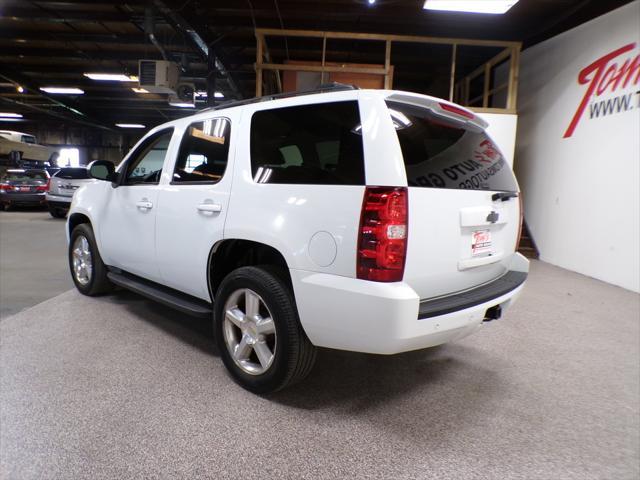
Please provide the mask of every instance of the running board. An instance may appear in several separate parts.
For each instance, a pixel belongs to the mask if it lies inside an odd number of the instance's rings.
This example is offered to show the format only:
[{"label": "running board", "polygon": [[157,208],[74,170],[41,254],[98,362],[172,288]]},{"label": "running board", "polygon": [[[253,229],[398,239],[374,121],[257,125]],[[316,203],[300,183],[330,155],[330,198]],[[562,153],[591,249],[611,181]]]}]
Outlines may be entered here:
[{"label": "running board", "polygon": [[169,288],[141,278],[121,271],[110,271],[106,274],[110,281],[116,285],[139,294],[187,314],[197,317],[206,317],[211,318],[212,314],[212,306],[207,302]]}]

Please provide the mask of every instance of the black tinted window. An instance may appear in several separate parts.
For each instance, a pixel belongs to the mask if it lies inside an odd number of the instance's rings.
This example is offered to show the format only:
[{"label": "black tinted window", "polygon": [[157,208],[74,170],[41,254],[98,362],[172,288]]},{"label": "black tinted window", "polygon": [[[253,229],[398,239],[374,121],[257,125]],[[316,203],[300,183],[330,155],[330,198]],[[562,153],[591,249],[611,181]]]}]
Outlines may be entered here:
[{"label": "black tinted window", "polygon": [[256,112],[253,116],[251,124],[251,158],[254,181],[261,183],[363,185],[365,181],[362,140],[361,136],[354,132],[360,121],[357,101],[349,101],[282,108]]},{"label": "black tinted window", "polygon": [[216,183],[220,181],[224,174],[228,160],[230,133],[230,123],[228,119],[220,118],[193,123],[189,126],[184,135],[181,143],[173,176],[173,182],[211,182]]},{"label": "black tinted window", "polygon": [[55,177],[59,178],[70,179],[85,179],[89,178],[88,172],[86,168],[64,168],[56,172]]},{"label": "black tinted window", "polygon": [[153,184],[159,183],[160,178],[164,162],[173,132],[173,128],[156,133],[145,140],[129,158],[126,170],[125,184],[130,185],[142,183]]},{"label": "black tinted window", "polygon": [[33,180],[46,182],[48,179],[46,172],[37,170],[18,171],[14,171],[8,170],[2,178],[3,181],[24,181]]},{"label": "black tinted window", "polygon": [[403,154],[408,182],[410,186],[456,189],[465,189],[503,191],[516,191],[517,187],[512,171],[499,149],[484,132],[474,131],[462,128],[457,124],[437,117],[428,110],[397,102],[387,102]]}]

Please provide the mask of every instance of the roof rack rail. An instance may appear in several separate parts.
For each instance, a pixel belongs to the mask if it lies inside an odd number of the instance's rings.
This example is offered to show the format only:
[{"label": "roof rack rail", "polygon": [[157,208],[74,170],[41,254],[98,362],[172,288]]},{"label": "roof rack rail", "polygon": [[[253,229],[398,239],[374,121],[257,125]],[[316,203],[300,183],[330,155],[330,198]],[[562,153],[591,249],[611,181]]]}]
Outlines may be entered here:
[{"label": "roof rack rail", "polygon": [[233,107],[274,100],[321,93],[338,91],[357,90],[360,88],[355,85],[342,84],[337,82],[330,82],[332,83],[322,84],[315,88],[310,90],[287,92],[256,97],[248,99],[228,102],[218,106],[206,108],[199,111],[201,112],[224,109]]}]

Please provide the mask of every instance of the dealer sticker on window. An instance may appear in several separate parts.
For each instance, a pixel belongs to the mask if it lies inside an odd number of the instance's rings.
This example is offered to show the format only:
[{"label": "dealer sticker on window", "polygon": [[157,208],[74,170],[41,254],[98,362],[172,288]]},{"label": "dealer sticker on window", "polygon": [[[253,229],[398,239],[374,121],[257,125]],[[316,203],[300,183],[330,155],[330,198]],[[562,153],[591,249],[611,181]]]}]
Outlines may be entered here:
[{"label": "dealer sticker on window", "polygon": [[472,236],[471,252],[473,257],[477,256],[486,255],[491,253],[492,246],[491,235],[491,231],[487,229],[483,230],[473,231]]}]

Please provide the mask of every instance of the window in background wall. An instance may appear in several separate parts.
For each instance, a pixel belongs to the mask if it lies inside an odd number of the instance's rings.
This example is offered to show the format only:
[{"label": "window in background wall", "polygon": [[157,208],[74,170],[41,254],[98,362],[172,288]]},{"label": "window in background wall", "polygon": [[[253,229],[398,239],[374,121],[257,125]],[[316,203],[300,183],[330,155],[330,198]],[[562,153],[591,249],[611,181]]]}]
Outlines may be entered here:
[{"label": "window in background wall", "polygon": [[62,167],[80,167],[79,150],[76,148],[64,148],[59,151],[60,155],[58,159],[58,165]]}]

